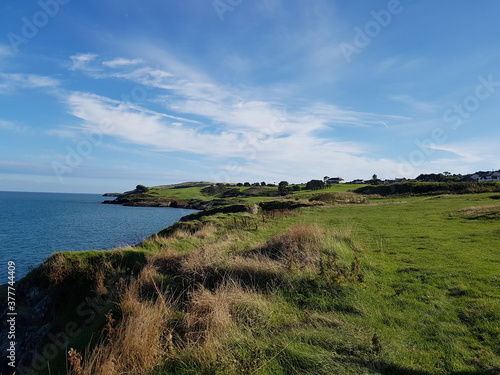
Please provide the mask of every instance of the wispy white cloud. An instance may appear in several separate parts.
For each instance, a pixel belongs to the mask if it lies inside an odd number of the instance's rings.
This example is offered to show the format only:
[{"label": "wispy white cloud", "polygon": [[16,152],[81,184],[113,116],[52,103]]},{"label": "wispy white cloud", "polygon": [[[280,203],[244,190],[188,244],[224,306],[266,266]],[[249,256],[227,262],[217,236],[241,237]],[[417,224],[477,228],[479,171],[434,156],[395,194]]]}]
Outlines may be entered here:
[{"label": "wispy white cloud", "polygon": [[414,111],[421,113],[433,113],[440,107],[435,103],[427,102],[416,99],[408,95],[394,95],[390,97],[394,101],[399,102],[405,104],[410,107]]},{"label": "wispy white cloud", "polygon": [[[161,67],[140,66],[133,70],[107,72],[101,72],[99,78],[116,78],[125,79],[144,86],[161,89],[160,94],[152,100],[163,105],[167,110],[188,115],[202,116],[206,119],[208,124],[219,124],[227,127],[234,131],[243,131],[250,130],[255,131],[273,128],[278,118],[283,117],[284,105],[275,100],[267,100],[269,96],[275,96],[274,92],[255,92],[255,90],[221,85],[214,82],[200,72],[177,61],[170,57],[160,59],[167,62],[167,66]],[[367,126],[379,124],[381,120],[404,119],[402,117],[364,113],[340,108],[334,105],[319,103],[306,104],[302,103],[292,116],[287,117],[285,126],[278,133],[288,133],[298,131],[313,131],[323,129],[328,126],[345,125]],[[160,51],[156,58],[163,57],[164,52]],[[283,102],[287,99],[282,97]]]},{"label": "wispy white cloud", "polygon": [[12,130],[16,128],[16,124],[12,123],[14,122],[4,120],[0,120],[0,130]]},{"label": "wispy white cloud", "polygon": [[[240,170],[263,175],[289,175],[306,174],[310,172],[321,173],[334,167],[338,174],[350,175],[369,169],[382,176],[393,177],[399,175],[399,163],[370,155],[374,147],[358,142],[343,142],[332,138],[331,130],[340,127],[387,127],[396,122],[407,121],[407,117],[362,112],[339,107],[333,104],[293,100],[284,90],[262,89],[217,83],[195,68],[177,60],[165,50],[152,45],[142,45],[137,53],[148,63],[139,60],[129,64],[105,64],[119,59],[103,61],[97,55],[89,54],[77,60],[86,62],[72,67],[94,78],[127,80],[155,91],[142,106],[112,100],[104,97],[78,92],[73,93],[67,102],[73,115],[82,120],[82,127],[89,131],[96,131],[104,120],[111,122],[105,133],[124,142],[151,148],[156,151],[183,152],[224,160],[236,160]],[[162,105],[165,110],[160,113],[146,109],[151,102]],[[283,165],[283,160],[294,160],[293,168]]]},{"label": "wispy white cloud", "polygon": [[92,94],[74,93],[68,98],[71,114],[83,120],[82,126],[85,130],[115,137],[129,143],[152,147],[161,151],[180,151],[217,156],[223,156],[227,154],[227,145],[234,144],[238,141],[238,135],[230,132],[211,133],[192,127],[180,127],[171,124],[175,121],[160,114],[154,114],[148,110],[140,110],[140,108],[127,106],[122,103]]},{"label": "wispy white cloud", "polygon": [[420,57],[412,58],[407,58],[400,56],[390,56],[379,62],[376,66],[378,73],[394,72],[398,72],[419,69],[425,66],[427,62],[425,58]]},{"label": "wispy white cloud", "polygon": [[[310,172],[312,164],[318,171],[331,168],[335,163],[335,169],[347,173],[354,168],[370,166],[381,175],[381,164],[390,176],[396,175],[397,163],[389,160],[369,157],[370,146],[357,142],[344,142],[331,138],[330,130],[340,126],[361,127],[381,127],[388,123],[407,119],[403,117],[355,111],[329,104],[303,101],[286,107],[287,97],[281,92],[277,95],[276,91],[225,85],[215,82],[196,69],[177,60],[163,50],[154,47],[143,50],[143,59],[155,65],[154,69],[145,63],[115,65],[113,70],[105,70],[106,65],[95,55],[83,57],[85,64],[72,66],[93,78],[127,80],[143,86],[156,89],[155,96],[151,96],[146,103],[137,104],[124,102],[88,93],[74,92],[67,99],[70,113],[82,120],[81,127],[87,131],[102,132],[106,135],[125,142],[164,152],[184,152],[222,160],[236,160],[240,170],[279,175],[289,167],[283,165],[283,160],[294,160],[293,168],[286,172],[296,176],[299,170]],[[164,111],[159,112],[148,109],[148,103],[162,104]]]},{"label": "wispy white cloud", "polygon": [[73,139],[78,138],[81,134],[81,130],[80,128],[70,127],[65,127],[63,128],[49,129],[45,131],[45,134],[59,137],[63,139]]},{"label": "wispy white cloud", "polygon": [[[276,103],[260,100],[249,95],[244,98],[238,88],[225,87],[212,82],[208,77],[170,57],[162,61],[168,61],[168,66],[163,68],[157,67],[153,68],[147,65],[141,66],[135,69],[100,73],[99,78],[116,78],[125,79],[144,86],[161,89],[161,94],[154,98],[154,102],[162,104],[164,108],[173,112],[204,117],[207,124],[218,124],[226,126],[233,131],[256,130],[268,127],[276,120]],[[93,75],[94,67],[84,66],[81,70],[88,74]],[[294,123],[286,124],[289,131],[291,126],[303,128],[305,124],[302,120],[300,124]],[[310,122],[309,127],[322,128],[321,124]]]},{"label": "wispy white cloud", "polygon": [[30,132],[30,128],[24,125],[17,122],[14,122],[6,120],[0,120],[0,131],[6,131],[18,133],[28,133]]},{"label": "wispy white cloud", "polygon": [[[309,176],[303,178],[313,178],[316,173],[320,174],[327,170],[341,174],[352,174],[354,170],[363,170],[368,167],[382,175],[384,171],[390,176],[396,175],[398,164],[387,159],[371,158],[366,154],[369,149],[367,145],[355,142],[344,142],[321,138],[315,135],[315,131],[307,126],[281,129],[281,124],[275,123],[277,132],[266,133],[262,131],[236,131],[227,127],[217,128],[201,127],[186,122],[180,127],[178,122],[149,110],[142,110],[137,106],[131,107],[117,101],[91,94],[75,92],[67,99],[71,113],[82,120],[82,129],[89,132],[99,133],[120,140],[125,143],[137,145],[157,151],[166,152],[185,152],[214,160],[225,160],[238,166],[231,178],[237,179],[240,173],[265,176]],[[321,119],[309,119],[321,125]],[[300,116],[292,121],[299,122]]]},{"label": "wispy white cloud", "polygon": [[132,59],[120,58],[116,58],[116,59],[105,61],[102,62],[103,65],[112,68],[116,68],[126,66],[130,66],[140,64],[145,62],[141,59]]},{"label": "wispy white cloud", "polygon": [[454,164],[469,164],[467,165],[483,163],[483,165],[500,164],[500,152],[497,142],[490,139],[476,139],[458,143],[450,143],[439,145],[431,145],[427,147],[433,150],[442,151],[452,154],[447,160],[454,160]]},{"label": "wispy white cloud", "polygon": [[70,67],[70,70],[83,71],[89,72],[93,71],[97,71],[98,69],[91,67],[90,64],[97,58],[97,54],[87,53],[82,53],[74,55],[70,56],[70,57],[72,64]]},{"label": "wispy white cloud", "polygon": [[0,93],[8,93],[15,90],[20,89],[52,88],[60,85],[59,81],[51,77],[38,75],[28,74],[10,74],[0,73]]}]

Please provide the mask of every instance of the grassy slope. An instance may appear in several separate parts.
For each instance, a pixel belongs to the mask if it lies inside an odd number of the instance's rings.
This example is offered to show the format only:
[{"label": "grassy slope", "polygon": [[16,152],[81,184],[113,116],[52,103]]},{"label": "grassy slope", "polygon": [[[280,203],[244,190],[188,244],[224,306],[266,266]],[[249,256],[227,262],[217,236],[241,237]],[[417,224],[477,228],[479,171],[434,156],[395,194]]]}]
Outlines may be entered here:
[{"label": "grassy slope", "polygon": [[[380,199],[368,204],[305,207],[289,213],[264,216],[243,213],[202,217],[202,230],[191,234],[182,230],[167,238],[152,238],[135,249],[148,257],[147,272],[134,279],[143,291],[160,288],[170,296],[168,317],[164,317],[168,328],[157,341],[162,350],[155,358],[155,374],[214,374],[218,373],[291,374],[482,374],[500,366],[500,302],[498,200],[491,199],[493,193],[456,196]],[[131,309],[146,314],[138,320],[146,321],[155,310],[153,305],[143,305],[156,294],[144,292],[146,297],[131,299],[144,308]],[[270,254],[283,243],[287,249],[296,246],[309,256]],[[130,291],[122,292],[121,313],[131,310],[123,301]],[[297,198],[305,198],[318,193],[300,191]],[[348,190],[346,185],[335,185],[331,191]],[[116,277],[112,275],[106,281],[109,290]],[[361,261],[361,271],[357,271],[355,254]],[[488,205],[487,209],[464,209]],[[114,348],[122,341],[117,336]],[[131,337],[124,341],[133,346]],[[256,250],[260,257],[252,257]]]},{"label": "grassy slope", "polygon": [[[185,200],[187,201],[193,199],[208,201],[212,200],[216,197],[201,193],[202,187],[182,187],[181,183],[180,185],[176,185],[161,187],[151,188],[147,195],[165,200]],[[333,185],[330,188],[321,190],[321,192],[344,192],[362,186],[362,185],[339,184]],[[318,193],[317,191],[303,190],[298,192],[294,192],[292,196],[299,198],[304,198],[306,199]],[[263,200],[271,199],[271,197],[266,197],[253,196],[244,198],[240,197],[236,199],[243,199],[249,202],[259,202]],[[232,189],[237,189],[243,192],[255,189],[255,187],[243,187],[231,186]],[[263,191],[272,191],[277,192],[278,188],[276,187],[264,187]],[[306,185],[298,185],[302,187]]]},{"label": "grassy slope", "polygon": [[153,194],[163,198],[175,200],[188,200],[192,199],[209,200],[213,198],[205,195],[200,192],[201,189],[196,187],[190,187],[186,188],[180,188],[174,189],[176,188],[162,189],[151,189],[148,194]]}]

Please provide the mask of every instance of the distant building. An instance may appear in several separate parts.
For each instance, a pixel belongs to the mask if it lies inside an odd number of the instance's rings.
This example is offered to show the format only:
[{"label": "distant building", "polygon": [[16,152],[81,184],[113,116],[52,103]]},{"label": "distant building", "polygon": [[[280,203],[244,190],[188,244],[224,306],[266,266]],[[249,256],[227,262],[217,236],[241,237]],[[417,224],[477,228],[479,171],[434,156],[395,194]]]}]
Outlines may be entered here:
[{"label": "distant building", "polygon": [[330,178],[324,182],[332,184],[338,184],[345,183],[345,180],[343,178],[339,177],[333,177],[335,178]]}]

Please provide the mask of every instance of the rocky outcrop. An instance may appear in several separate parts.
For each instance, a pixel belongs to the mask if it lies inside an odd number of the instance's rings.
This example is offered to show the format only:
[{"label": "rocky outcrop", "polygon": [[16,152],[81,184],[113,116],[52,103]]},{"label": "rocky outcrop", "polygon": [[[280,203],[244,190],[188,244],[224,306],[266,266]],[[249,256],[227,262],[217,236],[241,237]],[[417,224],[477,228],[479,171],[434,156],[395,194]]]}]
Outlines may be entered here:
[{"label": "rocky outcrop", "polygon": [[188,200],[171,200],[152,196],[145,194],[131,194],[129,195],[121,195],[114,200],[106,200],[101,203],[106,204],[117,204],[125,206],[142,207],[165,207],[180,208],[200,210],[204,210],[212,206],[210,201],[194,200],[196,199]]}]

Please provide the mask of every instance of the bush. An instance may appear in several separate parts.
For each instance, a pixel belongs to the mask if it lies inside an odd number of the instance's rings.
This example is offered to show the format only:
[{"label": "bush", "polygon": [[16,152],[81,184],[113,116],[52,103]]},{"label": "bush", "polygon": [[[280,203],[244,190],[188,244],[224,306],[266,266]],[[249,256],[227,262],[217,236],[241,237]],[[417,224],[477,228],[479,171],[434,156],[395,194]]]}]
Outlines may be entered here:
[{"label": "bush", "polygon": [[281,181],[278,185],[278,190],[280,195],[285,195],[290,191],[289,184],[287,181]]},{"label": "bush", "polygon": [[140,192],[141,193],[147,193],[149,190],[149,188],[143,185],[140,184],[136,186],[136,191]]},{"label": "bush", "polygon": [[223,184],[215,184],[217,185],[213,185],[203,188],[201,191],[202,193],[207,195],[212,196],[226,192],[229,189]]},{"label": "bush", "polygon": [[323,181],[319,180],[312,180],[306,183],[306,190],[319,190],[325,188],[325,184]]}]

